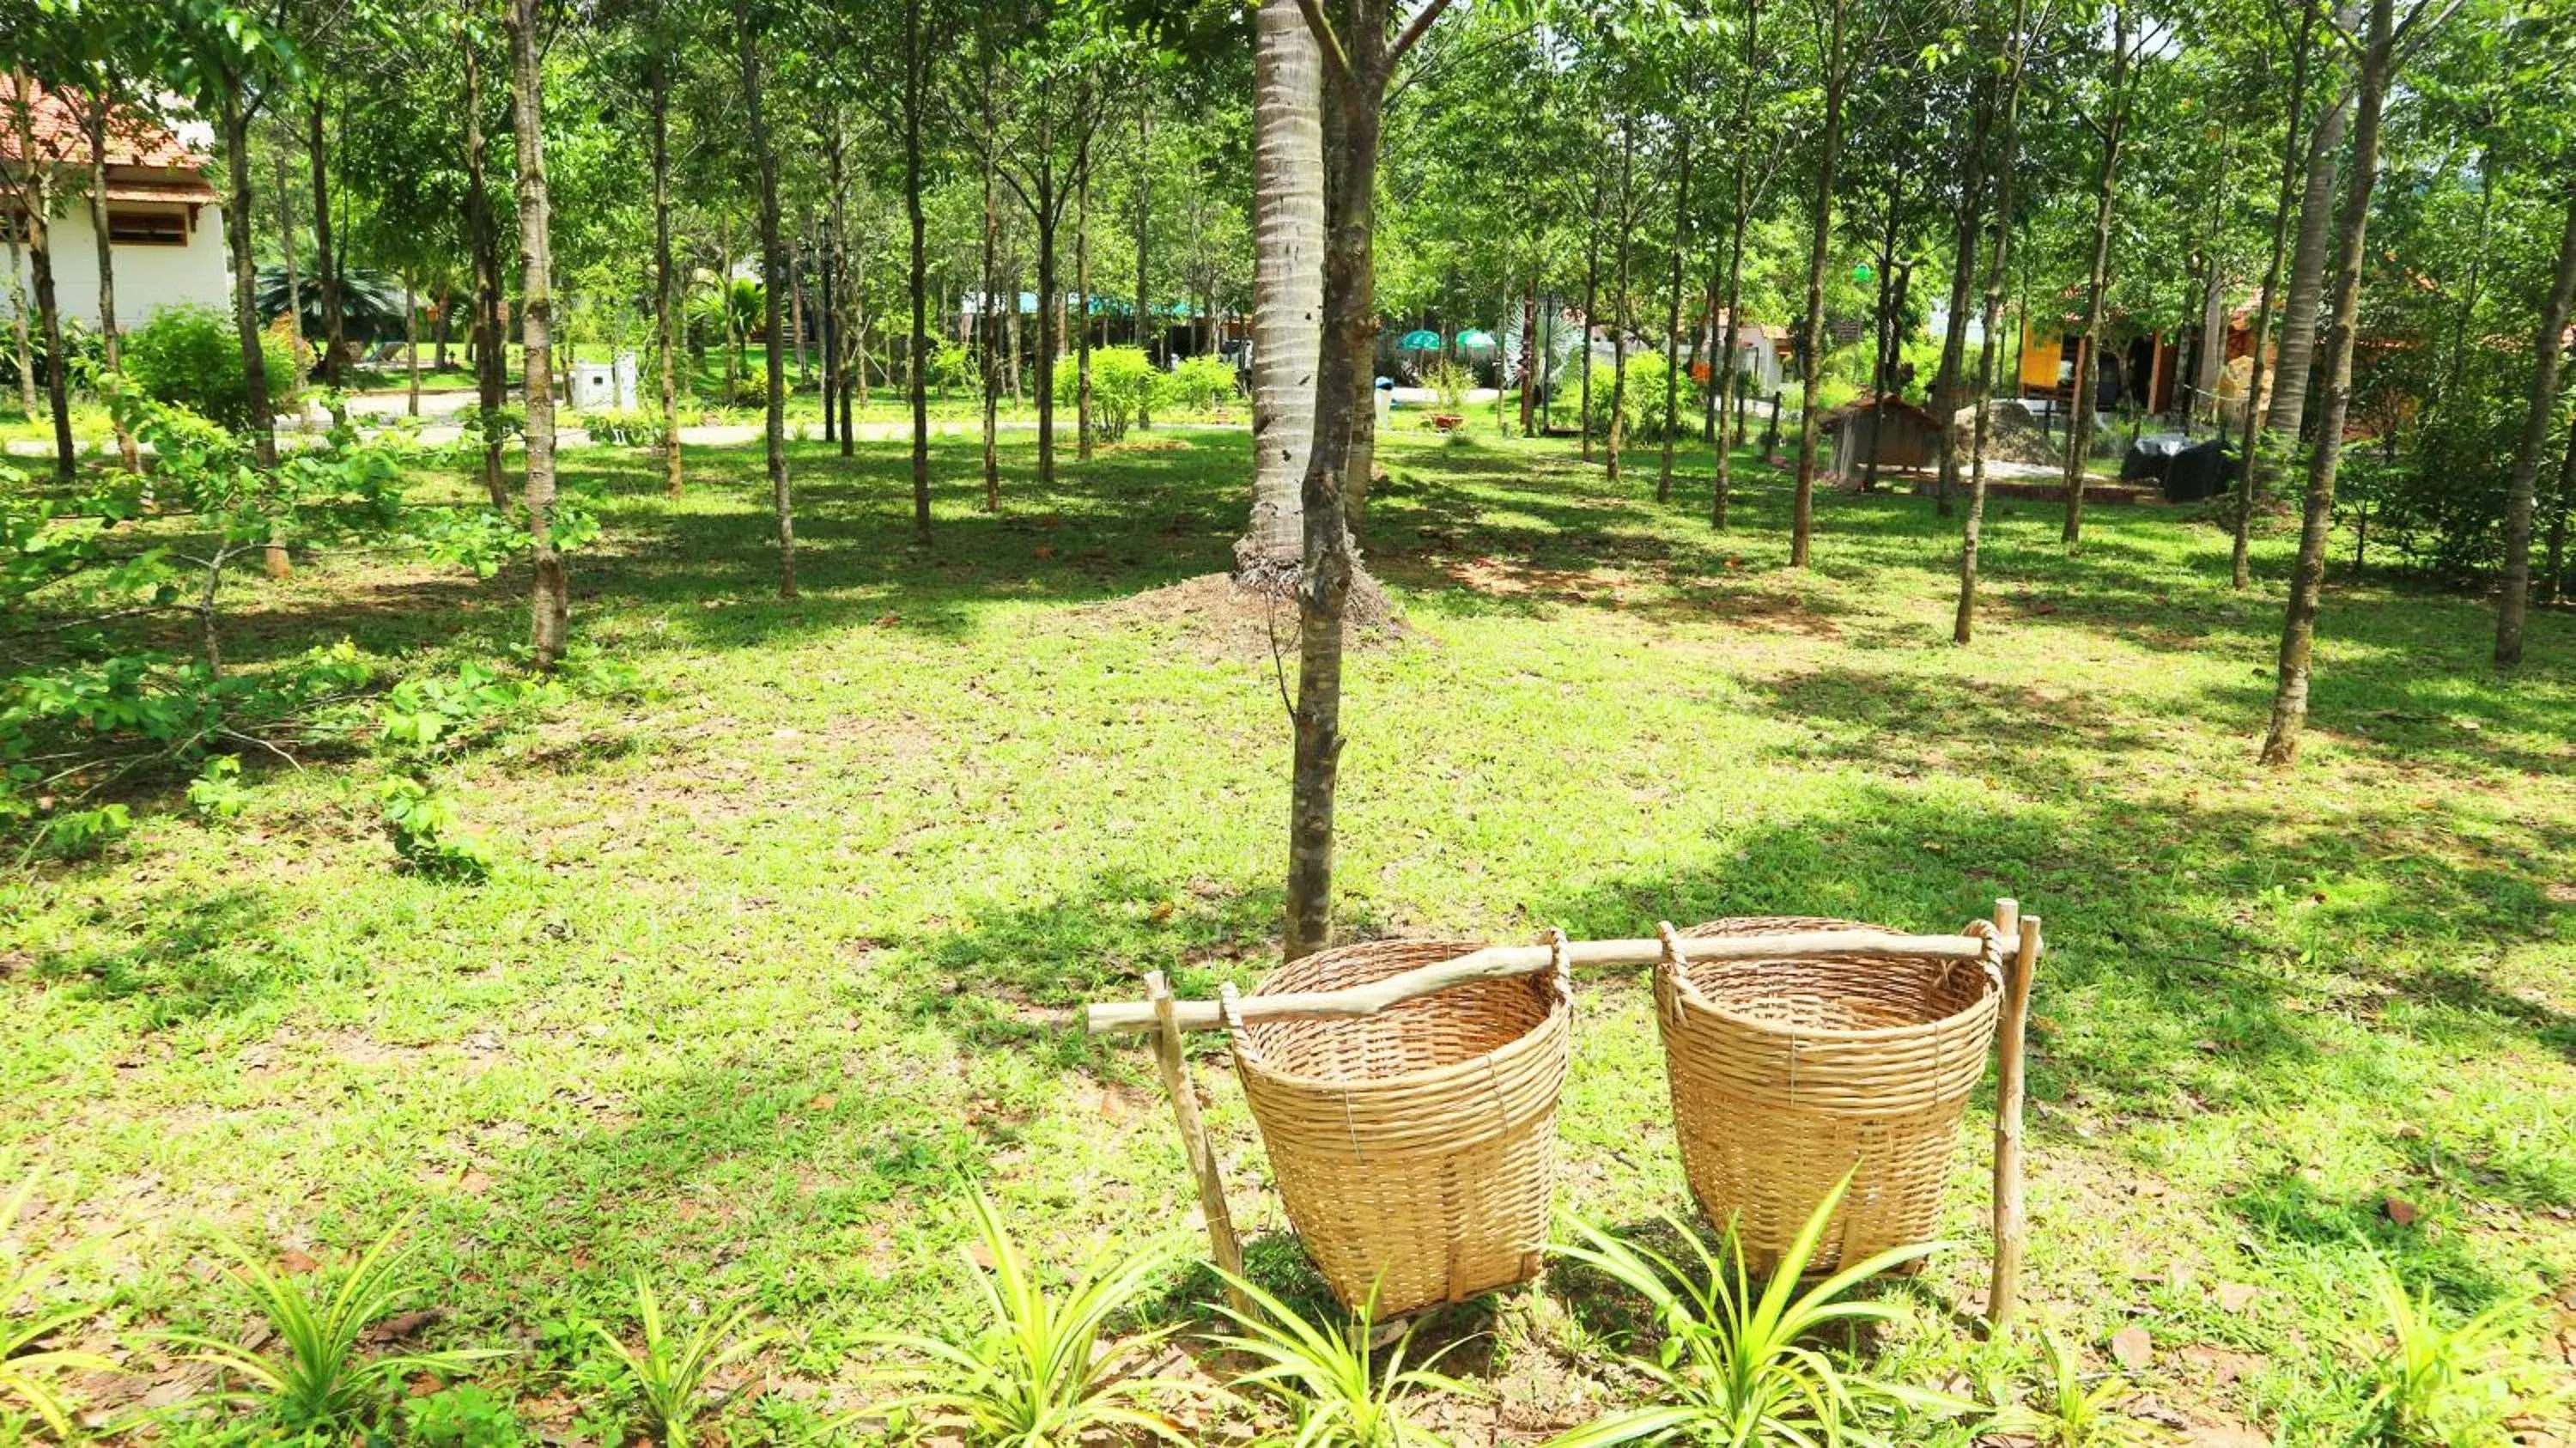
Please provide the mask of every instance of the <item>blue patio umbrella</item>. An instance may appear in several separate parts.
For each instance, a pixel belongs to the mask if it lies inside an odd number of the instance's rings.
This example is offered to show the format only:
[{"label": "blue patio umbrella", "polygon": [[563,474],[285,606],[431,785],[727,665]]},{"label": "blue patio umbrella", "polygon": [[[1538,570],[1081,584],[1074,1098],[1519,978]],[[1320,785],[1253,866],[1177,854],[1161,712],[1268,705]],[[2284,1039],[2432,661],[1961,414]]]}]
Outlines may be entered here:
[{"label": "blue patio umbrella", "polygon": [[1411,351],[1425,351],[1436,350],[1442,345],[1439,333],[1429,330],[1414,330],[1403,335],[1398,342],[1399,349]]},{"label": "blue patio umbrella", "polygon": [[1496,339],[1492,333],[1478,329],[1469,329],[1458,334],[1455,340],[1458,346],[1463,349],[1490,349],[1495,345]]}]

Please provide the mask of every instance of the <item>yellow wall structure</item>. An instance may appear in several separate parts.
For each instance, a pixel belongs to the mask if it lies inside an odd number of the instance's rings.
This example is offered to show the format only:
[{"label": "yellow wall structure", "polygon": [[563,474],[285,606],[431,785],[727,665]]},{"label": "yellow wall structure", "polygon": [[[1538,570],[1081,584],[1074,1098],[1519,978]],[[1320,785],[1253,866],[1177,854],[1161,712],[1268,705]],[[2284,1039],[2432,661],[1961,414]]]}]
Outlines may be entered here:
[{"label": "yellow wall structure", "polygon": [[2053,339],[2045,341],[2032,340],[2026,343],[2021,355],[2019,378],[2023,389],[2053,389],[2059,385],[2062,356],[2062,343]]}]

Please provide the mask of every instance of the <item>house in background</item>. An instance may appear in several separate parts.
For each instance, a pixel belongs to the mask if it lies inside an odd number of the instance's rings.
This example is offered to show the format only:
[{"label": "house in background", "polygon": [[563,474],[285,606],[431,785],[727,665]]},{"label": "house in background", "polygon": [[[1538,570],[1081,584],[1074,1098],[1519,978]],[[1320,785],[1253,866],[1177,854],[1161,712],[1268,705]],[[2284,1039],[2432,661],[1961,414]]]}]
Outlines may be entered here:
[{"label": "house in background", "polygon": [[[231,296],[220,196],[205,179],[206,156],[197,144],[149,116],[128,111],[112,116],[108,132],[106,197],[119,329],[132,330],[158,309],[177,304],[229,309]],[[47,220],[58,307],[63,317],[93,328],[99,323],[98,256],[88,197],[91,152],[79,109],[64,97],[36,88],[31,97],[35,156],[55,169],[55,213]],[[0,75],[0,162],[14,171],[21,165],[18,81]],[[30,229],[13,198],[0,201],[0,234],[16,242],[22,285],[31,275],[24,252]]]}]

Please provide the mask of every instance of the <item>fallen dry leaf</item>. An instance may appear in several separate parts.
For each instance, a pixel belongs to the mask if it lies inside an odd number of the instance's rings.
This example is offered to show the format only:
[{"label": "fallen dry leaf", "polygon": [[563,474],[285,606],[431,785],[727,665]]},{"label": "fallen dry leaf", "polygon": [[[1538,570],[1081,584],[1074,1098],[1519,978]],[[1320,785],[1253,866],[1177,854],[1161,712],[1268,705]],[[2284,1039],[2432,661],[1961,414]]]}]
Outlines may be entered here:
[{"label": "fallen dry leaf", "polygon": [[319,1268],[319,1264],[313,1257],[299,1249],[289,1247],[280,1252],[278,1259],[278,1268],[282,1273],[291,1274],[311,1273]]},{"label": "fallen dry leaf", "polygon": [[2219,1282],[2213,1291],[2221,1309],[2233,1314],[2243,1314],[2258,1296],[2258,1289],[2250,1285],[2233,1282]]},{"label": "fallen dry leaf", "polygon": [[2144,1327],[2133,1324],[2114,1333],[2109,1344],[2112,1357],[2124,1367],[2132,1371],[2142,1371],[2151,1365],[2153,1360],[2153,1346],[2151,1337]]},{"label": "fallen dry leaf", "polygon": [[2402,1197],[2392,1193],[2385,1197],[2382,1205],[2384,1214],[2391,1222],[2400,1227],[2411,1227],[2420,1219],[2421,1212],[2419,1207]]}]

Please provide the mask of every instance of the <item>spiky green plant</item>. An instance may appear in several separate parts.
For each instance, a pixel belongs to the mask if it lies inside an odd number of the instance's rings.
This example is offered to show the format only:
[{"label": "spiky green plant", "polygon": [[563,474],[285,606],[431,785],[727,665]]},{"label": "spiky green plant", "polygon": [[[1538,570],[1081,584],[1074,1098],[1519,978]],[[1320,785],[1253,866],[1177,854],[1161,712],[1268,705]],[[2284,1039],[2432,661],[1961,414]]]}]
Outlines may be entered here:
[{"label": "spiky green plant", "polygon": [[2512,1410],[2512,1399],[2501,1366],[2517,1305],[2508,1299],[2455,1324],[2446,1325],[2428,1286],[2411,1294],[2393,1266],[2373,1254],[2372,1291],[2381,1308],[2385,1340],[2379,1344],[2367,1381],[2372,1391],[2351,1441],[2407,1448],[2466,1448],[2506,1441],[2502,1423]]},{"label": "spiky green plant", "polygon": [[48,1305],[47,1291],[80,1248],[63,1253],[22,1255],[10,1247],[18,1217],[37,1184],[38,1174],[31,1172],[0,1204],[0,1405],[11,1405],[66,1442],[76,1435],[76,1423],[71,1404],[55,1384],[54,1377],[64,1371],[113,1371],[116,1365],[99,1355],[68,1349],[49,1349],[39,1346],[46,1339],[95,1313],[94,1305]]},{"label": "spiky green plant", "polygon": [[1477,1388],[1434,1371],[1438,1359],[1461,1344],[1454,1342],[1415,1367],[1405,1366],[1415,1332],[1409,1326],[1381,1359],[1375,1348],[1375,1294],[1346,1323],[1313,1321],[1256,1284],[1223,1273],[1258,1309],[1250,1314],[1227,1304],[1218,1308],[1239,1330],[1211,1339],[1215,1344],[1256,1359],[1262,1366],[1235,1379],[1234,1387],[1266,1390],[1286,1400],[1297,1425],[1292,1448],[1396,1448],[1439,1441],[1411,1420],[1412,1400],[1425,1393],[1445,1391],[1473,1397],[1484,1396]]},{"label": "spiky green plant", "polygon": [[166,1340],[189,1350],[183,1360],[211,1363],[243,1381],[245,1388],[223,1394],[224,1399],[258,1408],[291,1429],[334,1428],[359,1420],[391,1398],[403,1379],[415,1373],[453,1374],[474,1362],[506,1354],[502,1350],[468,1349],[363,1355],[366,1332],[413,1299],[401,1276],[412,1249],[393,1247],[408,1218],[371,1246],[326,1292],[316,1294],[302,1277],[277,1273],[237,1244],[226,1248],[278,1348],[266,1354],[247,1344],[187,1333],[160,1334]]},{"label": "spiky green plant", "polygon": [[969,1271],[984,1299],[988,1322],[971,1337],[952,1339],[915,1334],[873,1334],[868,1341],[923,1360],[876,1375],[914,1383],[917,1390],[871,1404],[863,1415],[909,1414],[995,1448],[1070,1448],[1092,1429],[1131,1430],[1189,1448],[1190,1441],[1179,1424],[1149,1407],[1152,1394],[1204,1391],[1189,1383],[1122,1374],[1121,1366],[1165,1340],[1175,1329],[1167,1327],[1106,1343],[1110,1319],[1141,1296],[1181,1255],[1180,1238],[1165,1237],[1123,1257],[1099,1256],[1060,1298],[1050,1296],[981,1193],[975,1192],[969,1203],[990,1270],[969,1261]]},{"label": "spiky green plant", "polygon": [[766,1345],[776,1334],[734,1335],[750,1311],[746,1305],[724,1314],[711,1314],[685,1339],[669,1330],[650,1282],[639,1274],[633,1281],[641,1333],[640,1352],[604,1326],[593,1321],[588,1327],[614,1352],[664,1448],[689,1448],[693,1425],[700,1412],[705,1389],[714,1372]]},{"label": "spiky green plant", "polygon": [[2054,1331],[2041,1331],[2043,1354],[2037,1394],[2006,1415],[2008,1421],[2047,1448],[2088,1448],[2131,1441],[2135,1436],[2128,1421],[2111,1412],[2111,1406],[2129,1394],[2131,1384],[2114,1374],[2095,1381],[2088,1381],[2080,1354]]},{"label": "spiky green plant", "polygon": [[1715,1253],[1689,1224],[1667,1214],[1665,1219],[1691,1250],[1687,1266],[1569,1214],[1564,1219],[1577,1240],[1552,1245],[1551,1252],[1587,1264],[1647,1300],[1663,1333],[1653,1356],[1622,1353],[1625,1367],[1656,1384],[1654,1404],[1611,1413],[1553,1439],[1547,1448],[1593,1448],[1626,1442],[1715,1444],[1735,1448],[1780,1444],[1799,1448],[1869,1437],[1855,1426],[1864,1408],[1895,1401],[1937,1410],[1968,1410],[1972,1405],[1889,1385],[1840,1366],[1807,1340],[1829,1326],[1887,1320],[1896,1314],[1887,1304],[1846,1297],[1858,1285],[1937,1249],[1940,1244],[1917,1244],[1876,1254],[1802,1291],[1798,1269],[1813,1261],[1828,1224],[1850,1185],[1847,1174],[1808,1217],[1773,1277],[1757,1291],[1739,1235],[1731,1227]]}]

